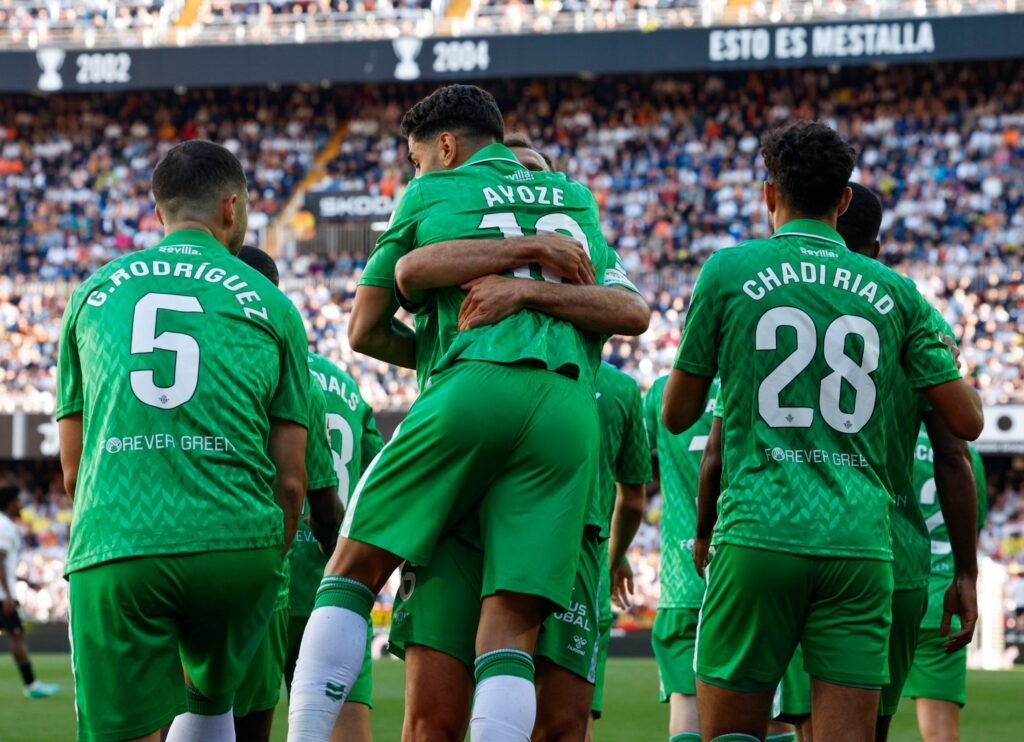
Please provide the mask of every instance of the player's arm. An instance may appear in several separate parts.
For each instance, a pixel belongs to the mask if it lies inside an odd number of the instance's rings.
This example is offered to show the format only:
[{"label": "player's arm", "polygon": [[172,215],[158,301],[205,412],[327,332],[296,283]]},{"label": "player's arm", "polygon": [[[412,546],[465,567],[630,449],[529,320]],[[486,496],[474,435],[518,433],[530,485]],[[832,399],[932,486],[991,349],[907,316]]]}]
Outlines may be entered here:
[{"label": "player's arm", "polygon": [[14,595],[9,594],[8,589],[8,578],[5,559],[8,553],[7,549],[0,549],[0,594],[2,594],[2,612],[9,615],[15,611]]},{"label": "player's arm", "polygon": [[682,433],[698,421],[703,414],[707,404],[708,394],[714,377],[695,375],[676,368],[671,371],[663,393],[662,412],[662,422],[669,431],[674,434]]},{"label": "player's arm", "polygon": [[399,305],[393,289],[370,285],[358,285],[349,322],[349,342],[353,350],[397,366],[414,369],[416,365],[416,339],[414,330],[394,317]]},{"label": "player's arm", "polygon": [[705,264],[698,277],[690,302],[683,334],[673,367],[664,389],[662,403],[662,423],[671,434],[678,434],[689,428],[703,415],[709,391],[718,369],[718,350],[723,310],[720,294],[719,265],[722,253],[715,253]]},{"label": "player's arm", "polygon": [[306,493],[309,504],[309,527],[324,554],[329,556],[333,553],[341,523],[342,515],[342,510],[338,494],[338,486],[311,489]]},{"label": "player's arm", "polygon": [[945,593],[941,633],[948,635],[952,615],[959,615],[962,625],[961,630],[950,637],[945,646],[947,652],[956,651],[970,642],[977,620],[977,606],[976,585],[978,572],[976,551],[978,503],[976,485],[971,456],[966,443],[952,433],[939,414],[931,411],[925,414],[924,421],[934,453],[934,475],[937,494],[948,533],[954,562],[954,580]]},{"label": "player's arm", "polygon": [[295,422],[277,418],[271,418],[268,454],[275,467],[274,497],[277,504],[284,512],[284,555],[288,552],[297,530],[307,486],[306,471],[304,459],[307,441],[307,431],[305,427]]},{"label": "player's arm", "polygon": [[612,596],[621,608],[628,608],[630,604],[629,596],[633,593],[633,577],[632,570],[626,559],[626,554],[642,522],[646,499],[646,486],[642,484],[630,484],[616,482],[616,498],[610,526],[609,551],[609,560],[612,576]]},{"label": "player's arm", "polygon": [[699,574],[703,575],[708,561],[708,555],[714,527],[717,521],[717,504],[721,491],[722,461],[722,418],[717,416],[713,418],[711,430],[701,460],[698,479],[697,514],[695,537],[693,553],[694,563]]},{"label": "player's arm", "polygon": [[325,554],[330,556],[333,552],[341,522],[341,506],[338,494],[339,480],[334,463],[334,456],[330,447],[328,415],[324,393],[314,376],[310,374],[309,395],[309,420],[305,461],[307,482],[308,526]]},{"label": "player's arm", "polygon": [[68,495],[73,500],[75,496],[83,448],[83,418],[81,413],[74,413],[61,418],[58,423],[58,427],[60,447],[60,458],[65,488]]},{"label": "player's arm", "polygon": [[907,298],[909,332],[901,355],[901,364],[908,379],[913,387],[924,394],[931,406],[941,417],[952,434],[963,440],[976,440],[982,431],[984,423],[983,411],[980,396],[960,376],[958,350],[953,339],[938,325],[934,312],[917,291],[912,289]]},{"label": "player's arm", "polygon": [[400,303],[396,294],[395,271],[399,259],[414,249],[416,241],[416,231],[420,217],[425,209],[417,181],[412,181],[397,205],[387,228],[381,236],[369,258],[359,281],[349,322],[349,343],[353,350],[401,367],[415,369],[416,347],[414,330],[394,317]]},{"label": "player's arm", "polygon": [[496,323],[520,310],[529,309],[569,322],[582,331],[605,335],[615,334],[632,336],[643,334],[649,325],[650,310],[645,300],[636,292],[622,286],[577,285],[528,280],[489,275],[462,286],[469,292],[460,309],[459,329],[464,330]]},{"label": "player's arm", "polygon": [[395,281],[402,295],[415,302],[420,301],[425,291],[436,288],[458,286],[487,275],[507,273],[519,267],[531,264],[539,264],[547,274],[560,277],[576,284],[595,284],[595,270],[579,241],[558,232],[501,239],[469,239],[445,241],[416,249],[401,258],[395,266]]}]

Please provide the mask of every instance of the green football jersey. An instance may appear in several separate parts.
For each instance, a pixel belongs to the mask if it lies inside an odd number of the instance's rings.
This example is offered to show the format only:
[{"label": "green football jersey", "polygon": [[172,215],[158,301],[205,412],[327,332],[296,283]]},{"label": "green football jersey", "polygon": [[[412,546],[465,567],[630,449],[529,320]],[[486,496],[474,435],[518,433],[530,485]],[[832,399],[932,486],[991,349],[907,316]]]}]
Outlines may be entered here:
[{"label": "green football jersey", "polygon": [[599,469],[599,494],[592,499],[587,523],[601,527],[601,538],[609,537],[611,519],[616,499],[616,483],[633,484],[646,484],[652,481],[650,450],[645,430],[640,391],[636,381],[630,376],[605,361],[599,365],[596,383],[596,398],[601,431],[601,453]]},{"label": "green football jersey", "polygon": [[207,232],[180,229],[151,248],[116,259],[99,270],[75,291],[64,314],[58,369],[57,418],[83,413],[83,444],[66,573],[122,557],[283,546],[283,513],[274,501],[275,469],[267,450],[272,417],[307,425],[309,388],[305,333],[297,309],[270,281],[236,258]]},{"label": "green football jersey", "polygon": [[[323,446],[318,456],[320,480],[314,479],[309,449],[307,453],[308,488],[312,490],[332,486],[337,487],[341,503],[345,506],[362,473],[384,445],[371,408],[363,399],[353,378],[322,356],[309,354],[309,368],[320,398],[325,401],[320,416]],[[316,595],[328,558],[323,555],[313,534],[306,523],[308,503],[288,559],[291,569],[290,594],[290,610],[292,615],[307,616],[311,613]]]},{"label": "green football jersey", "polygon": [[[563,232],[580,241],[595,266],[598,284],[623,286],[634,290],[615,255],[604,240],[596,201],[588,189],[560,173],[531,172],[519,163],[511,151],[500,143],[482,148],[459,168],[425,174],[412,181],[399,201],[386,232],[380,237],[361,277],[360,284],[387,287],[394,286],[394,267],[398,260],[414,248],[450,240],[508,238],[536,232]],[[565,369],[592,380],[597,369],[603,338],[576,329],[572,324],[532,310],[522,310],[493,325],[460,332],[457,325],[459,311],[466,294],[459,286],[430,291],[417,313],[436,318],[438,353],[417,349],[417,371],[422,388],[425,377],[460,360],[477,360],[508,364],[528,363],[554,370]],[[525,279],[548,280],[537,266],[522,266],[509,275]]]},{"label": "green football jersey", "polygon": [[817,220],[795,220],[778,229],[774,237],[715,252],[703,267],[694,290],[675,367],[692,374],[711,377],[720,372],[723,403],[723,447],[729,482],[721,497],[714,541],[795,553],[888,560],[892,558],[890,516],[893,501],[886,471],[887,444],[895,423],[890,401],[901,370],[915,390],[960,378],[953,356],[934,331],[929,305],[905,279],[872,259],[848,251],[837,231]]},{"label": "green football jersey", "polygon": [[[925,428],[921,426],[914,455],[913,484],[918,496],[930,539],[931,569],[928,585],[929,594],[927,611],[921,628],[934,629],[940,628],[943,609],[944,592],[954,577],[954,564],[948,530],[943,518],[934,478],[934,452]],[[987,509],[987,492],[984,466],[981,458],[974,446],[969,446],[976,484],[979,529],[984,525]],[[954,617],[954,631],[959,629],[959,619]]]},{"label": "green football jersey", "polygon": [[644,400],[645,417],[650,444],[657,454],[662,505],[661,518],[661,555],[659,608],[699,608],[702,603],[706,584],[693,566],[693,548],[697,514],[697,499],[699,467],[712,425],[712,416],[718,395],[718,381],[713,382],[704,414],[694,425],[679,435],[674,435],[667,430],[661,421],[662,398],[668,375],[657,379],[648,391]]},{"label": "green football jersey", "polygon": [[[923,414],[929,406],[925,397],[912,389],[905,377],[901,377],[894,385],[890,403],[893,420],[887,459],[887,468],[895,503],[892,517],[893,563],[894,586],[896,590],[920,589],[927,586],[930,567],[930,552],[928,532],[918,499],[918,491],[913,484],[914,456]],[[950,336],[954,333],[940,313],[931,309],[934,330]]]}]

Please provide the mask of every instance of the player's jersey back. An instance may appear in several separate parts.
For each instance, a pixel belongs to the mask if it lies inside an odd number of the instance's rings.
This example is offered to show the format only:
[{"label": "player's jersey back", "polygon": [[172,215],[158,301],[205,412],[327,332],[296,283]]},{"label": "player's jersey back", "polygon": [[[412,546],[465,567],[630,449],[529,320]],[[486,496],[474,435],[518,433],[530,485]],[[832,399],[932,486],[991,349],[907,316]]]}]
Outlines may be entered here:
[{"label": "player's jersey back", "polygon": [[596,391],[598,414],[601,430],[601,453],[599,465],[599,487],[590,504],[587,523],[599,527],[603,538],[609,537],[611,518],[616,500],[616,482],[631,484],[645,484],[651,481],[651,457],[644,426],[640,389],[633,378],[606,362],[600,362],[596,379]]},{"label": "player's jersey back", "polygon": [[[631,286],[617,265],[615,255],[603,238],[596,199],[584,186],[558,173],[528,171],[503,144],[494,144],[482,149],[454,170],[430,172],[414,180],[403,195],[387,232],[382,236],[364,274],[363,282],[372,282],[374,276],[392,271],[397,252],[448,240],[509,238],[526,234],[561,231],[580,241],[595,266],[598,284]],[[466,292],[456,287],[432,291],[423,312],[436,313],[439,351],[433,362],[433,371],[443,370],[459,360],[476,360],[510,364],[526,362],[575,376],[596,373],[602,339],[581,331],[569,323],[532,310],[521,310],[494,325],[458,332],[458,315]],[[512,277],[537,280],[555,280],[541,272],[538,266],[524,266],[513,271]]]},{"label": "player's jersey back", "polygon": [[[929,592],[927,613],[921,624],[923,628],[936,629],[940,627],[943,609],[944,592],[954,577],[954,565],[948,530],[943,518],[934,477],[934,452],[926,430],[922,425],[914,452],[913,486],[918,498],[930,540],[931,568],[928,584]],[[979,454],[973,446],[969,446],[976,483],[976,491],[978,510],[978,528],[983,526],[987,510],[987,491],[984,465]],[[959,619],[954,616],[955,630],[959,629]]]},{"label": "player's jersey back", "polygon": [[309,388],[305,333],[296,308],[270,281],[237,259],[207,232],[181,229],[149,249],[122,257],[101,268],[74,293],[65,313],[60,351],[57,417],[82,412],[84,444],[75,500],[67,572],[120,557],[269,547],[283,544],[283,516],[273,497],[274,467],[267,453],[271,417],[307,425]]},{"label": "player's jersey back", "polygon": [[[364,470],[383,445],[370,405],[363,400],[355,380],[347,373],[322,356],[310,354],[308,358],[309,368],[315,383],[322,390],[326,406],[321,432],[325,424],[335,475],[330,481],[337,483],[339,497],[344,507]],[[309,615],[327,562],[313,534],[303,518],[289,554],[291,571],[290,590],[290,607],[292,615]],[[310,479],[309,490],[326,486]]]},{"label": "player's jersey back", "polygon": [[700,462],[710,433],[718,390],[718,380],[713,381],[704,414],[694,425],[679,435],[674,435],[665,428],[661,421],[662,398],[668,376],[657,379],[647,394],[644,401],[647,430],[651,446],[657,453],[662,506],[661,517],[661,533],[662,539],[659,608],[700,608],[704,596],[705,582],[696,571],[692,560],[693,544],[696,522],[696,503]]},{"label": "player's jersey back", "polygon": [[806,554],[882,559],[891,559],[890,510],[893,502],[886,467],[888,437],[894,424],[891,400],[895,382],[902,372],[915,390],[960,378],[952,356],[933,330],[930,310],[919,293],[898,274],[870,259],[847,250],[836,230],[816,220],[793,220],[771,237],[716,252],[703,267],[691,303],[676,368],[710,377],[720,370],[724,405],[723,444],[729,486],[722,495],[714,541]]}]

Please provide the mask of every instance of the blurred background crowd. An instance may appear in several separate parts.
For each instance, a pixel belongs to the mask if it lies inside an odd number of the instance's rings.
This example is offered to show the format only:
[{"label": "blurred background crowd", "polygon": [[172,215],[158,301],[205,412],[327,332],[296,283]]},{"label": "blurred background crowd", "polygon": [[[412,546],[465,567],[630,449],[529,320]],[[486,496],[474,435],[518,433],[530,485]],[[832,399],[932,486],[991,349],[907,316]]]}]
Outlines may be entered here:
[{"label": "blurred background crowd", "polygon": [[[797,116],[824,119],[850,140],[860,154],[855,179],[878,192],[884,204],[883,259],[913,280],[956,330],[968,376],[987,404],[1024,402],[1024,296],[1021,247],[1024,241],[1024,66],[994,63],[659,77],[648,76],[488,83],[507,115],[507,129],[525,131],[567,174],[591,187],[602,207],[605,234],[654,309],[650,330],[637,340],[612,339],[605,358],[634,376],[644,390],[671,367],[693,282],[706,255],[769,232],[760,193],[765,175],[757,137],[768,126]],[[347,319],[358,278],[379,225],[365,224],[357,240],[349,226],[319,225],[301,204],[304,190],[397,197],[412,174],[398,126],[403,111],[428,88],[387,86],[242,89],[215,96],[207,91],[0,97],[0,412],[53,412],[56,347],[64,305],[77,282],[113,257],[152,245],[161,235],[149,192],[148,175],[172,143],[195,136],[219,141],[237,153],[250,177],[250,240],[264,244],[283,226],[277,246],[287,291],[306,319],[310,347],[351,371],[376,410],[408,408],[417,393],[413,375],[352,352],[347,341]],[[29,548],[20,569],[19,599],[32,619],[59,618],[66,612],[66,583],[59,579],[71,511],[54,464],[36,464],[6,472],[23,490],[22,523]],[[1012,471],[989,480],[990,516],[980,539],[983,553],[1024,569],[1024,482]],[[646,521],[631,552],[639,591],[631,621],[653,610],[658,596],[660,496],[653,489]],[[246,5],[286,13],[308,13],[313,3],[213,3],[211,13]],[[1024,612],[1024,580],[1018,576],[1010,591],[1012,612]],[[411,8],[423,3],[405,2],[388,7]]]}]

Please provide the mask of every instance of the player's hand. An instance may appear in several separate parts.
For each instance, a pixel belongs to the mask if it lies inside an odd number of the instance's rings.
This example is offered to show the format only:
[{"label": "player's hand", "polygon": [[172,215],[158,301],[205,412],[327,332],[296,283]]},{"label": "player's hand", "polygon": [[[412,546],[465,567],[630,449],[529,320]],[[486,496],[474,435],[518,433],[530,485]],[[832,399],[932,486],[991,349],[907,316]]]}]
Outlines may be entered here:
[{"label": "player's hand", "polygon": [[629,610],[632,606],[632,597],[634,590],[634,575],[630,563],[626,559],[621,564],[611,570],[611,582],[612,600],[621,610]]},{"label": "player's hand", "polygon": [[552,232],[530,236],[531,243],[537,253],[537,262],[548,275],[560,277],[574,284],[594,285],[596,278],[595,269],[588,255],[578,241],[562,233]]},{"label": "player's hand", "polygon": [[5,615],[10,615],[14,613],[16,609],[16,606],[13,600],[9,597],[5,597],[2,602],[2,610]]},{"label": "player's hand", "polygon": [[697,572],[702,578],[705,577],[705,570],[709,561],[710,539],[704,538],[695,538],[693,546],[693,561]]},{"label": "player's hand", "polygon": [[941,341],[947,345],[959,370],[963,370],[961,359],[961,353],[954,338],[943,333],[939,332],[938,334]]},{"label": "player's hand", "polygon": [[[977,574],[957,575],[954,580],[945,591],[942,619],[940,629],[940,635],[944,637],[949,636],[949,640],[944,645],[946,654],[957,651],[969,644],[973,636],[978,617],[976,585]],[[950,635],[951,621],[953,614],[959,616],[961,621],[962,630]]]},{"label": "player's hand", "polygon": [[475,279],[461,286],[468,293],[461,306],[457,325],[460,331],[495,324],[525,307],[525,285],[532,282],[526,280],[509,278],[495,275],[491,275]]}]

